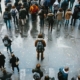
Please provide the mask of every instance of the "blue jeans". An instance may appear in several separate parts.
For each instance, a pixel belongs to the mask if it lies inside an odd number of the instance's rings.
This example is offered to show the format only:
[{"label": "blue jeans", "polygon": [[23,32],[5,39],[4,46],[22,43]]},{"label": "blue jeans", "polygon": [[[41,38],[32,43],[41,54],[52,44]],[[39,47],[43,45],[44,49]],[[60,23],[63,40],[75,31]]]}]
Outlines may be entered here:
[{"label": "blue jeans", "polygon": [[12,45],[8,46],[7,47],[7,52],[9,50],[11,54],[12,51],[11,46]]},{"label": "blue jeans", "polygon": [[5,18],[4,22],[5,22],[7,27],[10,29],[11,28],[11,24],[10,20],[6,20]]},{"label": "blue jeans", "polygon": [[43,27],[44,25],[44,19],[40,19],[40,26]]},{"label": "blue jeans", "polygon": [[70,20],[66,20],[65,25],[66,26],[67,25],[68,27],[69,21]]}]

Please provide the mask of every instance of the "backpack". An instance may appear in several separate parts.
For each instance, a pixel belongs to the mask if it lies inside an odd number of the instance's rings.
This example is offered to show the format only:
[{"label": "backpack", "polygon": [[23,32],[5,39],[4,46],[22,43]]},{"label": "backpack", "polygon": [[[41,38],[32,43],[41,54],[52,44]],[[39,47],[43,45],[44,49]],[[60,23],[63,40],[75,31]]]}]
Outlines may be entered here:
[{"label": "backpack", "polygon": [[40,74],[36,72],[34,72],[33,77],[35,80],[40,79]]},{"label": "backpack", "polygon": [[4,12],[3,17],[4,19],[8,19],[8,12]]},{"label": "backpack", "polygon": [[37,49],[40,53],[41,52],[45,49],[44,48],[43,44],[41,40],[40,39],[37,43]]},{"label": "backpack", "polygon": [[63,74],[60,70],[58,73],[58,79],[63,80]]},{"label": "backpack", "polygon": [[5,39],[3,43],[5,44],[3,45],[7,47],[8,45],[8,40]]},{"label": "backpack", "polygon": [[11,14],[13,15],[11,16],[15,16],[16,14],[15,10],[12,10]]}]

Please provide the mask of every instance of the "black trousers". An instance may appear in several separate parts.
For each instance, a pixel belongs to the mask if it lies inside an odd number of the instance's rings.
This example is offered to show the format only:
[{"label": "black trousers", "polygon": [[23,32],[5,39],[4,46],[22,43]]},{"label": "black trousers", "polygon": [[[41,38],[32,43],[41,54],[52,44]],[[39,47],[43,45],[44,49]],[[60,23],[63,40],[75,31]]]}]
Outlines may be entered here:
[{"label": "black trousers", "polygon": [[12,69],[14,72],[14,68],[16,67],[18,71],[19,73],[19,66],[17,64],[15,67],[13,66],[12,65]]}]

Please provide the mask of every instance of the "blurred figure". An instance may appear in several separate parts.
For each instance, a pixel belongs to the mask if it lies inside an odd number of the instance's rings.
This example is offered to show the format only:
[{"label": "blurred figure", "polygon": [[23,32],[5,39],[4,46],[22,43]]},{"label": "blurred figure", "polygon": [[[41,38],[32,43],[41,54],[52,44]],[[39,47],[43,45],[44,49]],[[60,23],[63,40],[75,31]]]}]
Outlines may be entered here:
[{"label": "blurred figure", "polygon": [[15,6],[12,6],[12,8],[10,12],[13,18],[14,22],[15,25],[15,21],[16,21],[18,25],[18,17],[17,19],[18,12]]},{"label": "blurred figure", "polygon": [[19,74],[19,58],[17,57],[12,53],[11,57],[12,56],[12,58],[10,60],[10,61],[12,68],[14,74],[14,68],[16,67],[18,71]]},{"label": "blurred figure", "polygon": [[72,9],[73,5],[75,1],[76,0],[70,0],[70,9]]},{"label": "blurred figure", "polygon": [[70,17],[71,19],[72,13],[70,9],[67,9],[66,13],[65,14],[65,20],[66,18],[65,26],[68,26],[69,22]]},{"label": "blurred figure", "polygon": [[11,18],[11,14],[8,10],[8,8],[5,8],[5,10],[3,14],[3,18],[5,23],[6,23],[6,27],[10,29],[11,29],[11,21],[10,23]]},{"label": "blurred figure", "polygon": [[77,19],[79,18],[78,13],[79,11],[77,6],[74,7],[74,12],[73,12],[71,20],[71,24],[69,24],[75,26],[76,20]]},{"label": "blurred figure", "polygon": [[60,25],[61,28],[61,26],[63,17],[63,13],[62,8],[59,8],[59,9],[56,15],[57,17],[57,23],[58,21],[57,25],[57,29],[58,29],[58,25]]},{"label": "blurred figure", "polygon": [[41,60],[45,59],[44,58],[44,55],[43,54],[45,49],[43,48],[47,46],[46,45],[44,38],[43,40],[43,36],[44,35],[40,34],[39,33],[38,38],[35,42],[35,45],[37,53],[37,58],[39,61],[39,56],[41,52]]},{"label": "blurred figure", "polygon": [[62,73],[62,77],[63,79],[61,80],[68,80],[68,77],[69,67],[64,67],[66,68],[60,68],[60,70]]},{"label": "blurred figure", "polygon": [[49,80],[49,76],[45,76],[44,79],[45,80]]},{"label": "blurred figure", "polygon": [[7,35],[3,38],[3,40],[4,46],[7,47],[7,52],[8,50],[9,48],[10,53],[12,53],[11,44],[12,42]]},{"label": "blurred figure", "polygon": [[2,74],[0,74],[0,79],[3,80],[13,80],[11,79],[12,73],[6,71],[6,69],[3,69],[2,72]]},{"label": "blurred figure", "polygon": [[37,17],[36,13],[37,14],[39,10],[39,9],[37,5],[34,4],[30,6],[30,10],[32,21],[35,21]]},{"label": "blurred figure", "polygon": [[43,78],[43,73],[40,68],[41,68],[41,65],[38,63],[36,66],[36,68],[32,70],[32,73],[34,73],[33,76],[34,80],[41,80],[42,76]]},{"label": "blurred figure", "polygon": [[2,14],[1,2],[0,3],[0,13]]},{"label": "blurred figure", "polygon": [[55,14],[56,14],[59,8],[59,4],[58,1],[55,1],[53,5],[54,9],[54,17],[56,18]]},{"label": "blurred figure", "polygon": [[26,23],[26,10],[23,5],[22,7],[21,5],[21,9],[19,11],[19,18],[21,21],[22,25],[25,25]]},{"label": "blurred figure", "polygon": [[64,0],[61,4],[61,8],[63,9],[64,13],[64,18],[65,16],[65,12],[67,9],[68,8],[68,4],[69,4],[67,0]]},{"label": "blurred figure", "polygon": [[48,28],[48,32],[49,31],[51,27],[51,33],[52,31],[54,21],[53,17],[54,15],[50,10],[47,16],[48,16],[48,20],[47,18],[49,26]]},{"label": "blurred figure", "polygon": [[0,68],[3,69],[5,64],[5,58],[6,58],[0,51]]}]

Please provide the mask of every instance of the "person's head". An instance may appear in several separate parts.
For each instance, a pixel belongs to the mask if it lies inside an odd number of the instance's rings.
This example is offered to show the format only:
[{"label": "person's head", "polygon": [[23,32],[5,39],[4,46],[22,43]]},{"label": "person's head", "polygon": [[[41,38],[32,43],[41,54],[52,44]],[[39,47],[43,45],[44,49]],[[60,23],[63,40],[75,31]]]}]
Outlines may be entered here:
[{"label": "person's head", "polygon": [[40,69],[41,65],[38,63],[36,66],[37,69]]},{"label": "person's head", "polygon": [[62,8],[59,8],[59,11],[62,12]]},{"label": "person's head", "polygon": [[22,10],[24,7],[25,6],[21,6]]},{"label": "person's head", "polygon": [[16,57],[15,56],[12,52],[11,55],[12,57]]},{"label": "person's head", "polygon": [[8,35],[5,35],[5,38],[8,38]]},{"label": "person's head", "polygon": [[38,38],[43,38],[43,36],[44,35],[40,34],[39,33]]},{"label": "person's head", "polygon": [[3,75],[6,75],[7,74],[6,69],[3,69]]},{"label": "person's head", "polygon": [[49,80],[49,76],[45,76],[44,80]]},{"label": "person's head", "polygon": [[78,80],[80,80],[80,75],[78,75]]},{"label": "person's head", "polygon": [[8,8],[6,6],[5,11],[8,11]]},{"label": "person's head", "polygon": [[71,9],[67,9],[67,11],[71,11]]},{"label": "person's head", "polygon": [[65,67],[64,69],[67,73],[69,71],[69,67]]},{"label": "person's head", "polygon": [[13,5],[12,8],[13,9],[16,7]]}]

